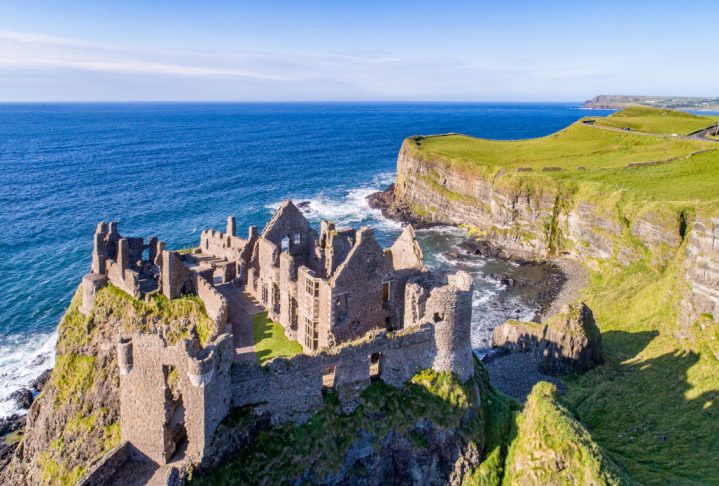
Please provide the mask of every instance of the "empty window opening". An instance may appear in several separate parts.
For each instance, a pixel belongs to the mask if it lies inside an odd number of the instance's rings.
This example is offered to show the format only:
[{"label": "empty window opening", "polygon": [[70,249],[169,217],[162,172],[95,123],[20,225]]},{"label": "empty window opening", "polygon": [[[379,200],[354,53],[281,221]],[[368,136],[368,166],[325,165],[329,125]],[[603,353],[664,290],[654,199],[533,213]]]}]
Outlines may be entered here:
[{"label": "empty window opening", "polygon": [[168,440],[165,441],[165,456],[167,460],[176,459],[183,457],[187,440],[187,431],[185,425],[185,409],[182,395],[180,389],[180,376],[178,370],[173,366],[163,366],[163,372],[165,384],[166,417],[165,426],[165,436]]},{"label": "empty window opening", "polygon": [[290,246],[289,244],[290,240],[289,236],[286,236],[282,239],[281,244],[281,251],[288,251]]},{"label": "empty window opening", "polygon": [[379,351],[371,354],[370,358],[370,362],[369,373],[371,379],[374,380],[379,379],[381,371],[381,361],[382,355]]},{"label": "empty window opening", "polygon": [[382,301],[384,302],[388,302],[390,301],[391,289],[391,283],[392,282],[388,281],[387,282],[383,282],[382,287]]},{"label": "empty window opening", "polygon": [[302,243],[302,235],[300,234],[296,234],[292,235],[292,245],[296,247],[301,245]]},{"label": "empty window opening", "polygon": [[348,294],[345,293],[340,295],[335,298],[335,316],[337,320],[343,320],[347,318],[348,312]]},{"label": "empty window opening", "polygon": [[275,311],[275,312],[279,313],[280,309],[280,301],[281,299],[280,294],[280,290],[279,286],[275,285],[273,285],[273,304]]},{"label": "empty window opening", "polygon": [[312,351],[317,350],[318,346],[318,322],[311,319],[305,316],[305,346]]},{"label": "empty window opening", "polygon": [[316,297],[320,296],[319,295],[319,282],[313,281],[315,280],[310,277],[306,277],[306,282],[305,289],[307,294]]},{"label": "empty window opening", "polygon": [[323,368],[322,373],[322,384],[324,389],[334,388],[335,384],[335,374],[336,366],[333,365]]},{"label": "empty window opening", "polygon": [[298,326],[297,303],[296,299],[290,297],[290,307],[289,311],[290,319],[290,324],[292,329],[296,330]]},{"label": "empty window opening", "polygon": [[433,318],[434,322],[436,323],[444,320],[444,315],[439,313],[440,312],[435,312]]}]

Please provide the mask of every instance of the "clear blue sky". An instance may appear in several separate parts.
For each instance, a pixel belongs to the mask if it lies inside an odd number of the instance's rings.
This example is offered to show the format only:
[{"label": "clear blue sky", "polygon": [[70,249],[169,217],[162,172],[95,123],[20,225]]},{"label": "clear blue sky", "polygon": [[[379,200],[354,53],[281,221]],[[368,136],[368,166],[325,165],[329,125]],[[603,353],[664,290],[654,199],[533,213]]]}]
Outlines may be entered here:
[{"label": "clear blue sky", "polygon": [[719,5],[710,1],[431,1],[205,1],[64,1],[4,0],[0,8],[0,101],[179,100],[405,100],[580,101],[596,94],[633,94],[719,96]]}]

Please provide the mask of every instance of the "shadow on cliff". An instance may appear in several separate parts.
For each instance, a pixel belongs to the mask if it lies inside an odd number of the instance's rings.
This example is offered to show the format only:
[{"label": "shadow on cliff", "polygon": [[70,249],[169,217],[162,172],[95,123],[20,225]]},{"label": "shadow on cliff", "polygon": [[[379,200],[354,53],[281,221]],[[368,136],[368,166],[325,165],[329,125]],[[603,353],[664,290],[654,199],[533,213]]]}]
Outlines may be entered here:
[{"label": "shadow on cliff", "polygon": [[680,349],[674,339],[652,331],[633,333],[618,331],[607,331],[601,335],[606,363],[584,375],[568,379],[569,391],[568,396],[595,440],[608,451],[614,460],[623,464],[638,481],[650,484],[719,484],[719,471],[715,466],[719,453],[718,433],[719,427],[719,381],[716,377],[719,363],[715,357],[705,353]]}]

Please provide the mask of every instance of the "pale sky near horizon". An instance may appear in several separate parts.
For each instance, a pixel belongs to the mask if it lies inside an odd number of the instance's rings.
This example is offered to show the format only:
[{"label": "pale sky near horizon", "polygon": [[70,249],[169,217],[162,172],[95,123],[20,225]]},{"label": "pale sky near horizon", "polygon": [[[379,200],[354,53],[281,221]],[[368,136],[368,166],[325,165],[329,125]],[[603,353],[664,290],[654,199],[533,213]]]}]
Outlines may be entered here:
[{"label": "pale sky near horizon", "polygon": [[709,1],[503,1],[276,1],[103,1],[61,1],[5,0],[0,7],[0,101],[288,101],[335,100],[346,101],[580,101],[598,94],[623,94],[719,96],[719,4]]}]

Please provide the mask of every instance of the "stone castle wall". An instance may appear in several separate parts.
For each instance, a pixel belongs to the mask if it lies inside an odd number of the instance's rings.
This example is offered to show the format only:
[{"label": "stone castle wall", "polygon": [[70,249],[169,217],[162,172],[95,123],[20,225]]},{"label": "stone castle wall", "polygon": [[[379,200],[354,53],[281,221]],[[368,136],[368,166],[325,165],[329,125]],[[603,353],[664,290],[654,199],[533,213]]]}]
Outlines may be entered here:
[{"label": "stone castle wall", "polygon": [[123,440],[131,443],[136,453],[160,464],[167,463],[172,457],[183,438],[187,441],[185,456],[191,463],[198,463],[204,454],[206,445],[217,426],[230,409],[230,366],[233,356],[232,337],[224,334],[202,350],[188,340],[173,346],[167,346],[160,336],[152,334],[138,335],[118,343],[118,359],[120,371],[121,435]]},{"label": "stone castle wall", "polygon": [[228,320],[228,304],[226,298],[219,293],[203,276],[196,274],[194,276],[196,292],[198,296],[203,302],[206,311],[218,332],[223,329]]},{"label": "stone castle wall", "polygon": [[472,376],[474,364],[471,346],[471,309],[472,281],[468,274],[461,272],[450,277],[447,285],[439,285],[427,292],[423,315],[404,329],[396,332],[377,331],[357,340],[336,347],[325,349],[313,355],[301,355],[273,360],[264,368],[251,364],[234,364],[232,372],[232,406],[255,405],[258,409],[270,412],[274,422],[302,421],[311,415],[316,408],[322,405],[322,392],[328,377],[334,377],[330,387],[337,390],[343,410],[352,410],[360,393],[370,384],[372,375],[394,386],[400,386],[421,370],[432,368],[441,372],[453,372],[464,382]]}]

